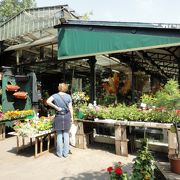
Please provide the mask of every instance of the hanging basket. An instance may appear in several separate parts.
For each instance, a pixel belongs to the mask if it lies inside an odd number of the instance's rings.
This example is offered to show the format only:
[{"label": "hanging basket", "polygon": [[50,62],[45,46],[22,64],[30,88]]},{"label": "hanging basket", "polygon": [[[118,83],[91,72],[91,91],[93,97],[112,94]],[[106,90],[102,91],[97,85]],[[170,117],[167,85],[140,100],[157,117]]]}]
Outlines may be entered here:
[{"label": "hanging basket", "polygon": [[26,92],[24,92],[20,91],[22,92],[18,91],[20,92],[16,92],[12,95],[16,97],[14,98],[21,99],[27,99],[27,97],[28,93]]},{"label": "hanging basket", "polygon": [[12,85],[8,84],[6,87],[6,90],[9,91],[16,91],[20,89],[21,88],[17,85],[14,85],[10,84]]}]

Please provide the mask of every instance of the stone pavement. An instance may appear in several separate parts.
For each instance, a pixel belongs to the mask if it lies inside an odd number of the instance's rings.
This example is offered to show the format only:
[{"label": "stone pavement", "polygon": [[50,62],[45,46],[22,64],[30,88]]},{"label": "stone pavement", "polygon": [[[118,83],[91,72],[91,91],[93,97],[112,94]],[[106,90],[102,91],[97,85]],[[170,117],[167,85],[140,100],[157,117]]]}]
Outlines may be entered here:
[{"label": "stone pavement", "polygon": [[53,153],[47,153],[37,158],[34,158],[34,149],[30,148],[23,150],[18,154],[16,154],[16,137],[12,136],[0,142],[0,180],[108,180],[109,178],[108,174],[106,171],[107,167],[112,166],[113,162],[117,162],[121,161],[122,163],[127,165],[126,170],[131,172],[132,161],[135,156],[131,155],[124,157],[115,155],[114,150],[114,146],[107,144],[98,144],[96,143],[89,148],[84,150],[71,147],[72,154],[65,158],[59,158]]}]

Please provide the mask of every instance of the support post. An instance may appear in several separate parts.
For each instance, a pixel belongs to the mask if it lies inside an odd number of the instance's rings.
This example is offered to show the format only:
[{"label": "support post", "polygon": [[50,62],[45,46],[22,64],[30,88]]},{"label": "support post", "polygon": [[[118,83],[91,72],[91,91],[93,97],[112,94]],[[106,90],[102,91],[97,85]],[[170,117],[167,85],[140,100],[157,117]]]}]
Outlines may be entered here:
[{"label": "support post", "polygon": [[95,100],[96,102],[96,73],[95,68],[96,62],[95,55],[94,57],[90,57],[88,61],[88,62],[90,66],[90,83],[91,87],[90,92],[90,103],[91,103],[93,104]]},{"label": "support post", "polygon": [[[131,95],[132,103],[136,102],[135,101],[135,77],[134,73],[135,71],[135,67],[133,61],[134,63],[134,60],[132,60],[131,66],[132,73],[132,77],[131,90]],[[134,59],[134,56],[132,51],[132,59],[133,59]]]},{"label": "support post", "polygon": [[128,156],[128,141],[126,133],[126,125],[124,125],[116,124],[115,127],[115,144],[116,154],[119,155],[124,156]]}]

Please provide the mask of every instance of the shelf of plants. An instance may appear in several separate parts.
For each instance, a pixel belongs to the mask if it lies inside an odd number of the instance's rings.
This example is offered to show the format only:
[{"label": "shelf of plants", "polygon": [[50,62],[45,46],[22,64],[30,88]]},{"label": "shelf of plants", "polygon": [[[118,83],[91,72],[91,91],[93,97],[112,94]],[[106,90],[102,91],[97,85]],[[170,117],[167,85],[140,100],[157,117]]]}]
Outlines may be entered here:
[{"label": "shelf of plants", "polygon": [[52,117],[45,117],[43,116],[39,118],[25,119],[25,121],[24,122],[20,121],[16,121],[14,124],[14,127],[13,127],[17,134],[24,137],[28,137],[33,136],[37,134],[39,134],[48,133],[52,131],[52,126],[53,124]]},{"label": "shelf of plants", "polygon": [[140,107],[139,108],[136,104],[129,106],[128,106],[124,104],[118,104],[115,106],[110,106],[106,107],[102,106],[86,106],[88,105],[82,103],[78,105],[78,115],[77,113],[76,116],[78,120],[79,118],[78,116],[80,111],[81,113],[81,118],[84,119],[92,119],[90,120],[99,119],[103,120],[107,119],[111,119],[119,121],[147,122],[166,123],[171,123],[175,121],[180,122],[180,93],[177,82],[173,80],[169,80],[161,90],[152,95],[148,95],[146,94],[141,97],[141,103],[146,106]]}]

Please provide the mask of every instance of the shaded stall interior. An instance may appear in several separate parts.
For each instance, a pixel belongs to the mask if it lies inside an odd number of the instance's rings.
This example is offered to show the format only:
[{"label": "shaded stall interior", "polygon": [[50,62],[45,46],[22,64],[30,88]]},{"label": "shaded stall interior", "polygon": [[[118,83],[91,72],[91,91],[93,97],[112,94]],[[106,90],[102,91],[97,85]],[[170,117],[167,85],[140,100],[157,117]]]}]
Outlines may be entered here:
[{"label": "shaded stall interior", "polygon": [[[130,104],[139,101],[139,97],[144,93],[152,93],[159,89],[168,79],[172,78],[180,81],[179,73],[180,65],[180,50],[179,46],[180,44],[179,25],[169,24],[124,23],[108,22],[99,22],[76,20],[81,17],[74,15],[74,11],[70,10],[65,6],[32,9],[21,13],[5,24],[1,25],[0,58],[1,66],[13,66],[17,75],[27,74],[31,72],[35,73],[37,77],[37,87],[39,94],[39,98],[44,100],[50,95],[57,91],[58,83],[66,81],[70,85],[69,92],[72,93],[78,90],[87,91],[92,104],[95,100],[99,104],[114,103],[116,99],[119,102],[123,102]],[[27,22],[19,21],[19,25],[22,29],[17,30],[14,34],[6,28],[27,15],[33,22],[31,16],[38,16],[38,21],[34,26],[40,29],[31,29],[24,26]],[[109,86],[109,78],[113,78],[116,73],[118,74],[117,88],[113,89]],[[39,25],[48,18],[50,23]],[[133,44],[131,40],[132,35],[136,37]],[[88,52],[85,48],[84,42],[88,44]],[[99,42],[99,48],[93,49]],[[111,42],[111,48],[108,47],[108,42]],[[88,37],[92,32],[96,35]],[[69,47],[65,42],[71,42]],[[84,37],[79,31],[85,33]],[[124,35],[130,39],[123,38],[123,35]],[[47,14],[52,11],[57,10],[53,13]],[[62,36],[62,32],[67,33]],[[54,27],[58,28],[58,32]],[[75,32],[75,36],[69,36],[74,34]],[[26,31],[22,27],[25,27]],[[107,32],[107,38],[105,35]]]}]

